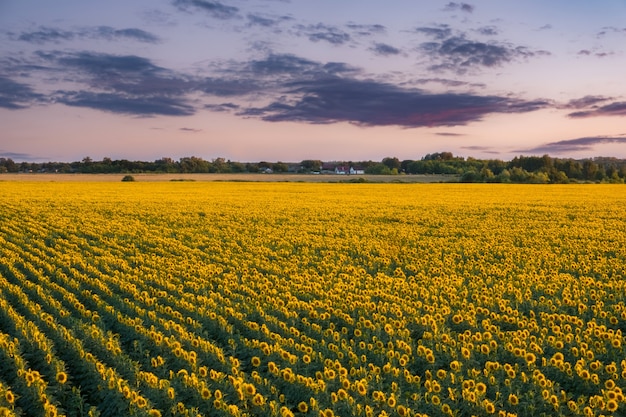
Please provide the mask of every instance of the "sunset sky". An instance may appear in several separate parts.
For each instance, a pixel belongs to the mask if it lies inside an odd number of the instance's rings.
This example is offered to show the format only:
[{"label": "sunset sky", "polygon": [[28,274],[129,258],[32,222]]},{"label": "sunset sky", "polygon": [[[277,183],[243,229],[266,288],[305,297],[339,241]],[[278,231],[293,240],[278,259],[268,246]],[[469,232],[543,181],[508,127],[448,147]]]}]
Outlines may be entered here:
[{"label": "sunset sky", "polygon": [[581,158],[599,156],[626,157],[626,1],[546,0],[460,2],[403,0],[106,0],[0,0],[0,156],[18,161],[75,161],[88,157],[152,161],[164,157],[196,156],[209,160],[219,157],[238,161],[379,160],[388,156],[416,160],[432,152],[450,151],[456,155],[508,160],[520,154]]}]

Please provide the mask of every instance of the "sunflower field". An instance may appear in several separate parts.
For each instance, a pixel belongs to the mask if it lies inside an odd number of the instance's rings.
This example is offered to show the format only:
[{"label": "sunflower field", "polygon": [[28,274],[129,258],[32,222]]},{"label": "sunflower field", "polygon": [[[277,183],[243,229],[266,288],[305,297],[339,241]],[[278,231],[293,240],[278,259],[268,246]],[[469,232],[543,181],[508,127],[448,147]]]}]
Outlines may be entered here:
[{"label": "sunflower field", "polygon": [[626,190],[620,185],[375,184],[157,182],[0,182],[0,416],[491,416],[626,416]]}]

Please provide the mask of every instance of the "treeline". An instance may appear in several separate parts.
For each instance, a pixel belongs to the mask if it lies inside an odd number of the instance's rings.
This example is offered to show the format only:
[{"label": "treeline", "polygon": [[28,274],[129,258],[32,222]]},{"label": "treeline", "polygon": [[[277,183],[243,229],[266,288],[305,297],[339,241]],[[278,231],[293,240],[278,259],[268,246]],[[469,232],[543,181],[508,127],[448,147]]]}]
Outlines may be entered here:
[{"label": "treeline", "polygon": [[598,182],[622,183],[626,182],[626,159],[603,157],[581,160],[553,158],[547,155],[541,156],[520,156],[508,161],[458,157],[449,152],[441,152],[426,155],[418,160],[400,160],[394,157],[388,157],[379,162],[371,161],[357,161],[323,162],[319,160],[305,160],[298,163],[270,162],[244,163],[218,158],[208,161],[198,157],[186,157],[175,160],[171,158],[163,158],[150,162],[142,161],[114,160],[105,157],[100,161],[95,161],[88,157],[76,162],[49,162],[41,163],[25,162],[17,163],[9,158],[0,158],[0,172],[112,173],[312,173],[335,173],[337,167],[345,168],[354,168],[355,172],[377,175],[446,174],[456,177],[462,182],[543,183]]}]

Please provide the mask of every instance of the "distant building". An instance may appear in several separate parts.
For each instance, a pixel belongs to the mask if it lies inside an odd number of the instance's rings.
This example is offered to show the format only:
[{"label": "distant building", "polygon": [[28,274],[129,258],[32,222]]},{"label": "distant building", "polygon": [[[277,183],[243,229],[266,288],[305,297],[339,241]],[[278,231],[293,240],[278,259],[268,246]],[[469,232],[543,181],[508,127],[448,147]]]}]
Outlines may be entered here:
[{"label": "distant building", "polygon": [[365,174],[364,168],[360,167],[354,167],[344,163],[324,163],[321,169],[321,173],[325,174],[348,175],[361,175]]}]

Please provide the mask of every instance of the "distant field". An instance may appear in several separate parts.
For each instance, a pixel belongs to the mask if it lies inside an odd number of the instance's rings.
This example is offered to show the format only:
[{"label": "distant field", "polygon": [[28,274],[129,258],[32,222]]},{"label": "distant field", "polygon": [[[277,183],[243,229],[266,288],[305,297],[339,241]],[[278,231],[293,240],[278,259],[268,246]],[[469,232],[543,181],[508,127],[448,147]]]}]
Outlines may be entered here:
[{"label": "distant field", "polygon": [[138,183],[116,181],[66,182],[0,181],[0,415],[137,416],[572,416],[626,415],[626,380],[626,196],[621,185],[390,184],[352,184],[191,182],[155,182],[137,174]]},{"label": "distant field", "polygon": [[[343,182],[364,180],[370,182],[432,183],[445,182],[457,182],[459,177],[455,175],[341,175],[325,174],[321,175],[309,174],[261,174],[242,173],[238,174],[131,174],[137,181],[148,182],[174,181],[178,180],[199,181],[235,181],[242,182],[246,181],[259,182]],[[126,174],[64,174],[42,173],[2,173],[0,177],[0,181],[52,181],[56,182],[73,181],[97,181],[101,182],[120,181]]]}]

